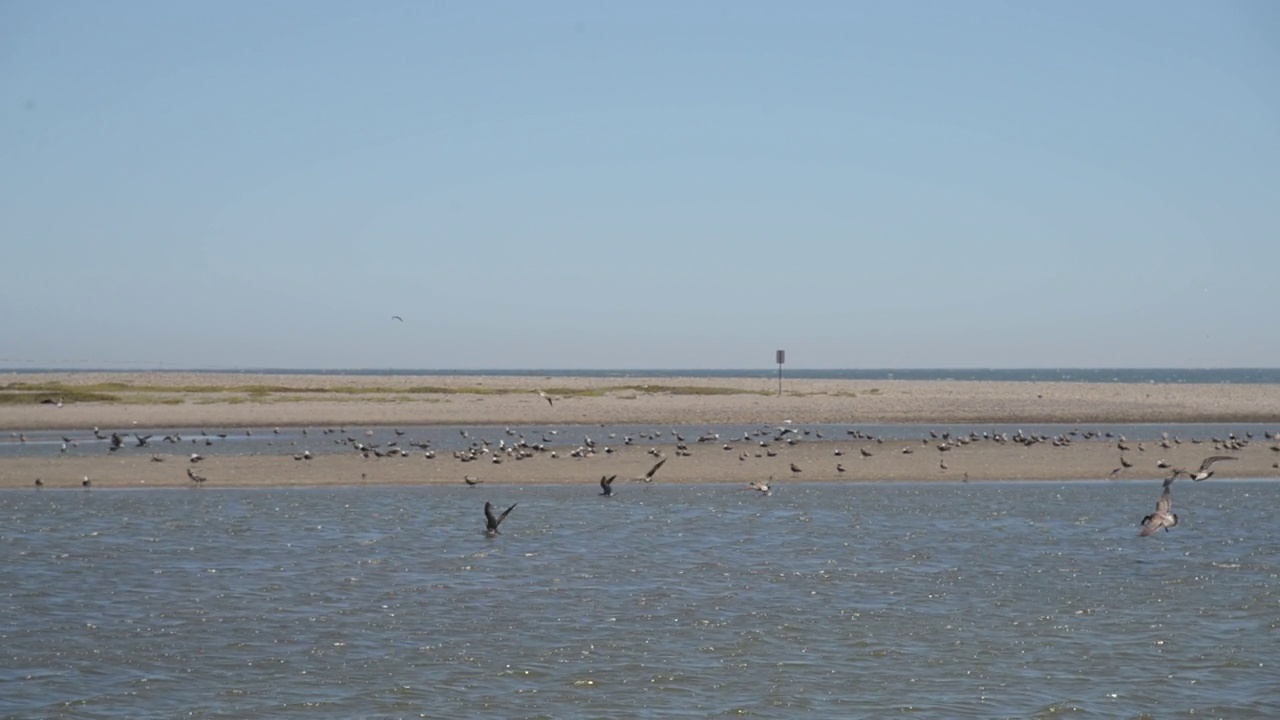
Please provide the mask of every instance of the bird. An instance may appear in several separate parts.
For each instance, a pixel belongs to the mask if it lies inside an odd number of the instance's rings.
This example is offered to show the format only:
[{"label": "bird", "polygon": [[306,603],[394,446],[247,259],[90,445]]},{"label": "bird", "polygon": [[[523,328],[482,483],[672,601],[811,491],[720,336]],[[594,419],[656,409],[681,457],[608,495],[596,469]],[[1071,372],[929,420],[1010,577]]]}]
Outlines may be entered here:
[{"label": "bird", "polygon": [[473,476],[468,475],[464,475],[464,482],[469,486],[473,486],[484,483],[483,481]]},{"label": "bird", "polygon": [[41,488],[44,484],[42,479],[40,478],[36,478],[34,482],[34,484],[37,488]]},{"label": "bird", "polygon": [[1162,528],[1167,532],[1169,528],[1177,526],[1179,517],[1171,512],[1171,486],[1173,479],[1165,480],[1164,489],[1157,503],[1155,512],[1144,517],[1142,523],[1141,537],[1147,537],[1157,532]]},{"label": "bird", "polygon": [[609,476],[602,476],[600,480],[600,485],[602,489],[601,495],[606,496],[610,496],[613,494],[612,485],[613,481],[617,478],[617,474]]},{"label": "bird", "polygon": [[1210,468],[1216,462],[1220,461],[1237,460],[1234,456],[1219,456],[1206,457],[1195,473],[1189,472],[1185,470],[1174,468],[1173,473],[1168,482],[1170,482],[1179,475],[1186,475],[1194,481],[1198,482],[1212,477],[1214,473]]},{"label": "bird", "polygon": [[490,535],[495,535],[500,534],[499,527],[502,522],[511,511],[515,508],[517,504],[513,504],[499,515],[495,515],[492,504],[486,500],[484,508],[486,523],[486,533]]},{"label": "bird", "polygon": [[657,471],[668,459],[664,457],[651,467],[643,476],[634,478],[633,481],[652,482],[653,476]]},{"label": "bird", "polygon": [[552,397],[547,394],[543,391],[539,389],[537,392],[540,397],[548,402],[549,406],[555,406]]},{"label": "bird", "polygon": [[768,481],[753,481],[748,483],[748,488],[759,492],[763,495],[767,496],[771,494],[771,481],[773,480],[772,475]]},{"label": "bird", "polygon": [[207,478],[203,476],[196,474],[189,466],[186,471],[189,478],[191,480],[199,487],[202,483],[206,482]]},{"label": "bird", "polygon": [[91,487],[91,481],[88,476],[84,476],[82,480],[82,486],[86,488]]},{"label": "bird", "polygon": [[793,473],[798,473],[802,472],[801,468],[795,463],[790,463],[790,471]]},{"label": "bird", "polygon": [[402,317],[397,315],[392,315],[392,319],[400,322],[404,322],[403,318]]}]

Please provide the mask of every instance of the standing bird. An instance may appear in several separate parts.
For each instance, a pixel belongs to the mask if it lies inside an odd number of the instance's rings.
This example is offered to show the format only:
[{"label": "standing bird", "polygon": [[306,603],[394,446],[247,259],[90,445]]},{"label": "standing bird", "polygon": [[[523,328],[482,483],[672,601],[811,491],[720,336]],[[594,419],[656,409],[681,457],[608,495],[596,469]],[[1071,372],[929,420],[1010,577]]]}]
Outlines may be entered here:
[{"label": "standing bird", "polygon": [[1185,470],[1175,468],[1169,482],[1170,482],[1179,475],[1186,475],[1194,481],[1198,482],[1212,477],[1214,473],[1210,468],[1216,461],[1221,461],[1238,460],[1233,456],[1210,456],[1203,461],[1198,470],[1194,474]]},{"label": "standing bird", "polygon": [[473,486],[484,483],[483,481],[473,476],[468,475],[464,475],[464,482],[469,486]]},{"label": "standing bird", "polygon": [[793,473],[798,473],[802,472],[801,468],[795,463],[790,463],[790,471]]},{"label": "standing bird", "polygon": [[486,533],[490,535],[495,535],[500,534],[499,527],[501,523],[511,511],[515,508],[517,504],[513,504],[499,515],[495,515],[492,504],[486,500],[484,508],[486,523]]},{"label": "standing bird", "polygon": [[88,488],[91,487],[91,481],[88,476],[84,476],[82,482],[82,487]]},{"label": "standing bird", "polygon": [[657,470],[663,466],[667,460],[665,457],[661,459],[646,472],[643,476],[634,478],[633,481],[652,482],[653,477]]},{"label": "standing bird", "polygon": [[1164,489],[1157,503],[1155,512],[1144,517],[1142,523],[1141,537],[1147,537],[1157,532],[1162,528],[1167,532],[1169,528],[1177,526],[1179,517],[1171,512],[1171,493],[1170,489],[1173,479],[1165,480]]},{"label": "standing bird", "polygon": [[601,496],[610,496],[613,494],[612,485],[613,481],[617,478],[617,474],[609,476],[602,476],[600,480],[600,485],[602,489]]}]

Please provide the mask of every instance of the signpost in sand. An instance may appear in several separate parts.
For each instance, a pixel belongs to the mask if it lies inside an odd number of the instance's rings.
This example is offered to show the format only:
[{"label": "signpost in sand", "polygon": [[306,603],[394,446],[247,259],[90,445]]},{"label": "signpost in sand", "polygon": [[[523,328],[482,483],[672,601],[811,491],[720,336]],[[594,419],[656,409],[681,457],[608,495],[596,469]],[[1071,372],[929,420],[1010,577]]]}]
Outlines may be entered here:
[{"label": "signpost in sand", "polygon": [[778,365],[778,396],[781,397],[782,393],[782,375],[783,365],[785,361],[785,350],[776,350],[776,362]]}]

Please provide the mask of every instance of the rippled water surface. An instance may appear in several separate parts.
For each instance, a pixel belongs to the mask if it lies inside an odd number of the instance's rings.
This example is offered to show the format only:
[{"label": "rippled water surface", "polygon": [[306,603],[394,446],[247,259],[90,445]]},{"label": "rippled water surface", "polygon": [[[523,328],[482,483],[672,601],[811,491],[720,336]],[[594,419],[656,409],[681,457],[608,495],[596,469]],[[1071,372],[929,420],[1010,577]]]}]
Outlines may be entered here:
[{"label": "rippled water surface", "polygon": [[[771,497],[726,485],[626,485],[611,499],[588,487],[356,488],[0,492],[0,717],[640,717],[1048,717],[1280,717],[1280,537],[1275,513],[1280,483],[1215,481],[1174,486],[1179,528],[1140,540],[1135,522],[1154,506],[1160,483],[1060,483],[780,485]],[[517,505],[497,538],[483,535],[484,500]]]}]

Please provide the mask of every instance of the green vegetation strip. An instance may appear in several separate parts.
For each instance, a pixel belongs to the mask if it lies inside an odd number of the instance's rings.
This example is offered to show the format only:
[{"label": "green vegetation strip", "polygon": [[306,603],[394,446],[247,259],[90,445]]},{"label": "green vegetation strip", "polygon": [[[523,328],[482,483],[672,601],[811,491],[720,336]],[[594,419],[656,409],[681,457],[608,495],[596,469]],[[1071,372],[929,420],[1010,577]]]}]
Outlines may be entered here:
[{"label": "green vegetation strip", "polygon": [[[64,403],[85,402],[180,403],[179,395],[204,395],[199,403],[261,401],[273,396],[307,396],[318,399],[328,397],[395,395],[397,399],[421,395],[507,395],[530,394],[530,390],[524,389],[471,386],[450,387],[426,385],[403,387],[377,386],[298,387],[278,385],[133,385],[117,382],[110,382],[87,385],[69,385],[61,383],[23,383],[15,382],[0,386],[0,404],[21,405],[62,398]],[[656,394],[717,396],[741,394],[763,395],[767,392],[724,387],[689,385],[619,385],[589,388],[549,387],[543,391],[554,397],[598,397],[617,392]]]}]

